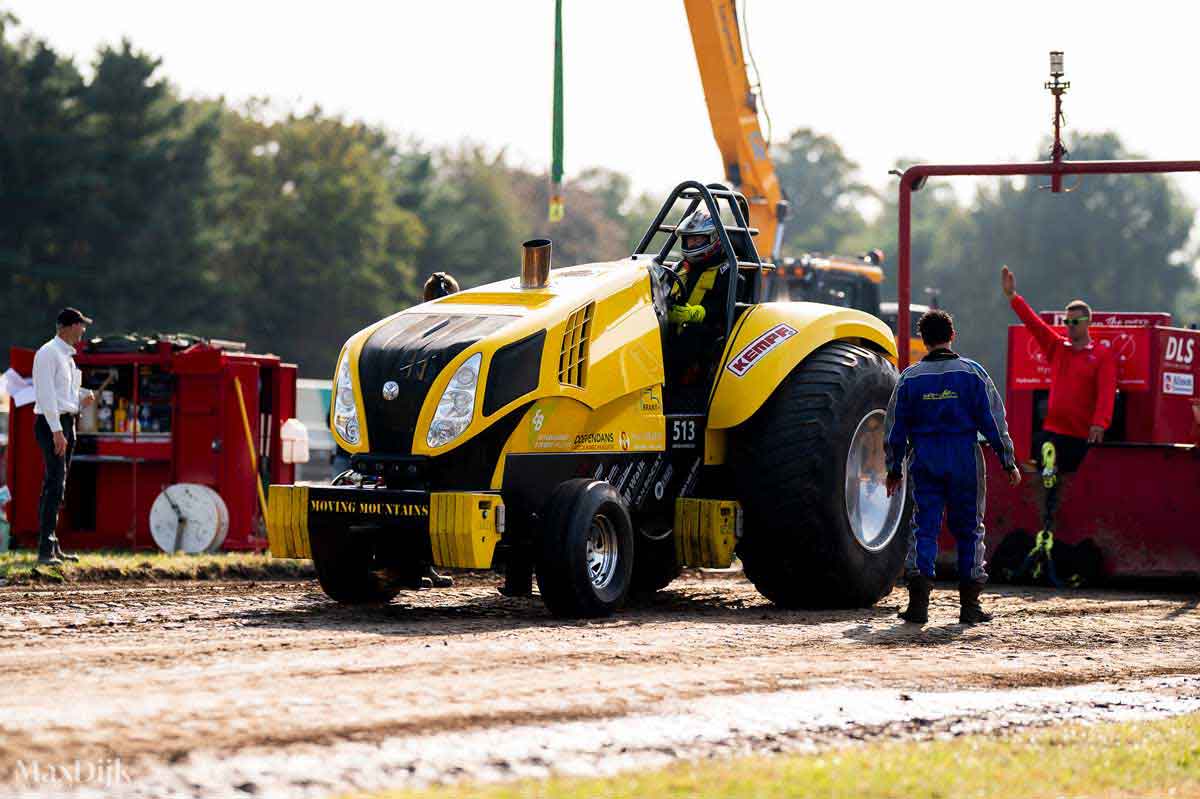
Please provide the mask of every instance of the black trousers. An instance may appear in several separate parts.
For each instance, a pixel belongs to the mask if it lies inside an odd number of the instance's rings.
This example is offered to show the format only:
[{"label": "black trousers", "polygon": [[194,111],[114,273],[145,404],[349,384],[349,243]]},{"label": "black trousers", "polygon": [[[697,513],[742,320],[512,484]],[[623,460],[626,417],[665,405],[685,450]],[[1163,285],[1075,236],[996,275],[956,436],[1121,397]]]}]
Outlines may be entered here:
[{"label": "black trousers", "polygon": [[42,491],[39,508],[40,535],[39,540],[39,554],[51,555],[58,542],[55,532],[60,508],[65,497],[67,475],[75,445],[75,415],[61,415],[60,420],[63,433],[67,440],[67,449],[63,455],[55,454],[53,434],[43,415],[37,414],[35,418],[35,436],[42,451],[45,465]]}]

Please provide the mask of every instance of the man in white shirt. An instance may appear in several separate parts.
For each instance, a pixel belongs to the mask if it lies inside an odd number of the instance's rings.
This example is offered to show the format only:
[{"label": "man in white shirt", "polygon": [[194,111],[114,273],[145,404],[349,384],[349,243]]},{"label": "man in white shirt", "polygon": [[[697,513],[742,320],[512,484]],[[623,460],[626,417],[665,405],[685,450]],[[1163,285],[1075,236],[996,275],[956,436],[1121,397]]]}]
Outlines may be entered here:
[{"label": "man in white shirt", "polygon": [[57,335],[39,348],[35,356],[32,375],[35,395],[35,435],[43,454],[45,469],[39,512],[40,530],[38,563],[59,566],[63,560],[78,560],[77,556],[63,553],[55,532],[60,508],[65,496],[66,480],[75,443],[75,421],[81,407],[89,405],[95,400],[93,392],[82,388],[82,374],[74,362],[76,347],[92,320],[76,309],[67,307],[59,313],[56,322]]}]

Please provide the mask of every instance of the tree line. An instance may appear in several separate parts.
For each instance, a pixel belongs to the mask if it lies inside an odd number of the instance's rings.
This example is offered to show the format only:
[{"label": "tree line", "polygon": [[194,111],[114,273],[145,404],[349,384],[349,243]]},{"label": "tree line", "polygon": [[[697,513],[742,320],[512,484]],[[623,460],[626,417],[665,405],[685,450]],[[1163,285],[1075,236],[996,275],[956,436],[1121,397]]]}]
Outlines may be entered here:
[{"label": "tree line", "polygon": [[[568,176],[566,219],[547,224],[547,174],[514,164],[505,152],[467,141],[451,147],[431,147],[399,133],[314,109],[295,110],[261,99],[242,104],[185,98],[169,84],[159,59],[126,42],[98,50],[87,73],[45,41],[22,30],[13,16],[0,14],[0,312],[6,343],[33,347],[49,336],[54,311],[75,304],[98,319],[93,332],[185,332],[245,340],[253,350],[277,352],[310,376],[326,376],[342,342],[354,331],[417,300],[424,277],[435,270],[451,271],[465,287],[516,275],[521,240],[550,234],[559,266],[628,255],[661,198],[635,192],[627,175],[597,167]],[[1195,213],[1165,176],[1090,178],[1069,195],[1050,195],[1030,180],[989,183],[965,203],[945,184],[932,183],[914,197],[913,255],[915,291],[931,287],[959,318],[962,348],[995,370],[1002,368],[1007,312],[994,285],[1001,262],[1017,269],[1022,290],[1037,307],[1057,307],[1079,295],[1102,309],[1170,310],[1194,322],[1200,313],[1190,240]],[[783,250],[858,253],[877,246],[894,255],[896,236],[895,190],[874,190],[832,138],[804,128],[772,148],[778,171],[794,208]],[[1069,146],[1076,159],[1133,157],[1112,133],[1076,135]],[[884,295],[894,297],[892,259]]]}]

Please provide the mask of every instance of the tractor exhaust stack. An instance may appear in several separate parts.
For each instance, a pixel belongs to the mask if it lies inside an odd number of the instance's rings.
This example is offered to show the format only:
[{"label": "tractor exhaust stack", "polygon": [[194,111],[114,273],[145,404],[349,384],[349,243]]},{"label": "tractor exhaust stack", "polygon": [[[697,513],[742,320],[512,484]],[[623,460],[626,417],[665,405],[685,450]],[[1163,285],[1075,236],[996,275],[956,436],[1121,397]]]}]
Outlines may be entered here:
[{"label": "tractor exhaust stack", "polygon": [[520,280],[520,287],[524,289],[543,288],[549,284],[552,244],[551,239],[539,238],[523,242],[522,261]]}]

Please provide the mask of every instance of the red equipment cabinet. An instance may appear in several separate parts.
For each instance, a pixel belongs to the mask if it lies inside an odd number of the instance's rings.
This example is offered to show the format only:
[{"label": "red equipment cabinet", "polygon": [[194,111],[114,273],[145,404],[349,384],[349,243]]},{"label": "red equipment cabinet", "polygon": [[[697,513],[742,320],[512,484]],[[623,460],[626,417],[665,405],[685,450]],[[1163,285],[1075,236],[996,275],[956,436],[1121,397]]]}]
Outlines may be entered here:
[{"label": "red equipment cabinet", "polygon": [[[149,351],[108,353],[80,348],[75,361],[84,374],[84,386],[95,387],[108,375],[114,376],[107,390],[127,401],[124,430],[79,432],[57,533],[66,549],[122,548],[141,549],[156,547],[149,533],[149,510],[162,488],[177,483],[198,483],[211,487],[223,498],[229,513],[229,531],[222,548],[229,550],[261,550],[266,548],[249,449],[235,385],[240,381],[260,469],[268,483],[293,483],[294,467],[281,461],[281,423],[295,416],[297,367],[281,362],[277,356],[250,354],[200,342],[184,348],[161,341]],[[7,510],[14,539],[21,546],[36,547],[43,460],[33,432],[33,403],[12,409],[7,477],[13,496]],[[9,365],[23,376],[31,376],[34,350],[11,348]]]},{"label": "red equipment cabinet", "polygon": [[[1090,332],[1099,345],[1112,347],[1118,358],[1118,394],[1113,421],[1102,444],[1093,446],[1076,475],[1066,484],[1056,521],[1055,540],[1072,545],[1091,539],[1102,553],[1104,573],[1111,577],[1179,577],[1200,575],[1200,448],[1193,445],[1193,404],[1200,396],[1200,331],[1170,327],[1169,314],[1098,313]],[[1018,459],[1032,459],[1034,435],[1041,429],[1049,383],[1049,369],[1039,348],[1022,325],[1013,325],[1008,332],[1007,416]],[[1041,526],[1036,474],[1028,474],[1020,487],[1011,487],[995,459],[990,459],[986,516],[989,556],[1012,531],[1036,532]],[[1049,322],[1061,321],[1052,311],[1042,315]]]}]

